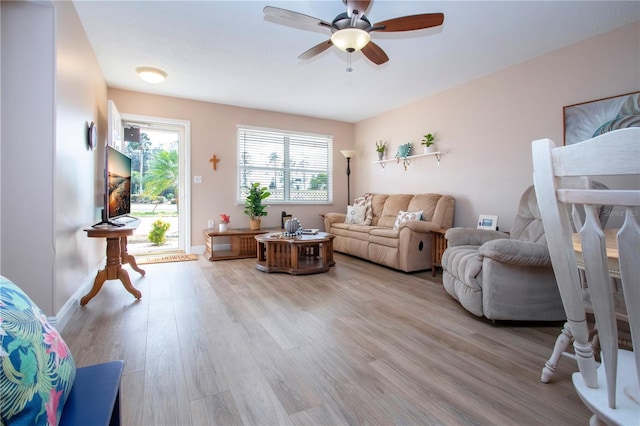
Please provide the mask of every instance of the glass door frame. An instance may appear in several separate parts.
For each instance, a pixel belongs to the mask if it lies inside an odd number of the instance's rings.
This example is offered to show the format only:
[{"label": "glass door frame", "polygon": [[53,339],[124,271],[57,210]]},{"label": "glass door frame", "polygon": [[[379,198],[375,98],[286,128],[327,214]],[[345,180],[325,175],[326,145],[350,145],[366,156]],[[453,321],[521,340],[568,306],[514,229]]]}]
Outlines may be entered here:
[{"label": "glass door frame", "polygon": [[178,187],[179,219],[178,225],[179,239],[178,249],[188,254],[191,253],[191,206],[190,201],[191,197],[190,170],[191,147],[190,130],[190,121],[150,116],[122,113],[121,112],[122,122],[137,123],[142,123],[161,130],[169,130],[176,131],[179,135],[178,151],[179,163],[179,183]]}]

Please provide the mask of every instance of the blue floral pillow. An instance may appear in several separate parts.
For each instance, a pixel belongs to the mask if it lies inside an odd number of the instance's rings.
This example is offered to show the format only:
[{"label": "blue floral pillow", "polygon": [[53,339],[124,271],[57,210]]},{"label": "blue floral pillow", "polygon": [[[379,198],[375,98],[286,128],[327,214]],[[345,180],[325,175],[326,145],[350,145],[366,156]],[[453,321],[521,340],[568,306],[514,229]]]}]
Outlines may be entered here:
[{"label": "blue floral pillow", "polygon": [[8,425],[58,425],[64,404],[75,379],[75,363],[68,347],[57,331],[48,321],[44,314],[20,288],[4,277],[0,276],[0,423]]}]

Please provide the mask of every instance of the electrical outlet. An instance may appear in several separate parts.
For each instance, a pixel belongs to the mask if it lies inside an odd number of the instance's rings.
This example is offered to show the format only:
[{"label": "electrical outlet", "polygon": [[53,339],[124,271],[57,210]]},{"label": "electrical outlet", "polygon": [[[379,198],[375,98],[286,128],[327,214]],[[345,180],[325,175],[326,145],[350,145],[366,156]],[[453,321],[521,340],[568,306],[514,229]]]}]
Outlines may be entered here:
[{"label": "electrical outlet", "polygon": [[202,183],[203,181],[202,176],[194,176],[194,183]]}]

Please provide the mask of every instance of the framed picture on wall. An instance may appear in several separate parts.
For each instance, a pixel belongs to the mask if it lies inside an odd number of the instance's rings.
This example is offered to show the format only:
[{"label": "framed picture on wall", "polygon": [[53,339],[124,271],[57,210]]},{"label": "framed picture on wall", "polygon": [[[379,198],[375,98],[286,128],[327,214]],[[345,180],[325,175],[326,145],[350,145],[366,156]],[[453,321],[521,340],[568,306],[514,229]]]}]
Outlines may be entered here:
[{"label": "framed picture on wall", "polygon": [[563,108],[564,124],[564,144],[568,145],[580,142],[617,129],[632,127],[640,127],[640,92],[635,92],[562,107]]},{"label": "framed picture on wall", "polygon": [[477,229],[497,230],[497,228],[498,216],[494,215],[480,215],[478,220],[478,224]]}]

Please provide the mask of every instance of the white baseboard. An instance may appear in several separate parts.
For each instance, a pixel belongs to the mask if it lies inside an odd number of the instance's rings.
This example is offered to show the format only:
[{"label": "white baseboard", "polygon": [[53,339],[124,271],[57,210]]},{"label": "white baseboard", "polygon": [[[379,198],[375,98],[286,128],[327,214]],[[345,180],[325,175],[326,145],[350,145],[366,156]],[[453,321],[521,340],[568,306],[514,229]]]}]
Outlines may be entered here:
[{"label": "white baseboard", "polygon": [[[206,249],[204,245],[200,246],[192,246],[191,249],[191,253],[196,254],[204,254]],[[231,244],[217,244],[213,245],[213,251],[222,250],[230,250],[231,248]]]},{"label": "white baseboard", "polygon": [[[92,272],[82,280],[82,284],[66,302],[54,317],[48,317],[48,321],[61,333],[72,317],[80,305],[80,299],[92,289],[95,279],[95,272]],[[102,259],[93,270],[98,271],[104,268],[105,259]]]},{"label": "white baseboard", "polygon": [[199,255],[205,253],[205,246],[203,245],[199,245],[201,246],[191,246],[191,248],[190,253]]}]

